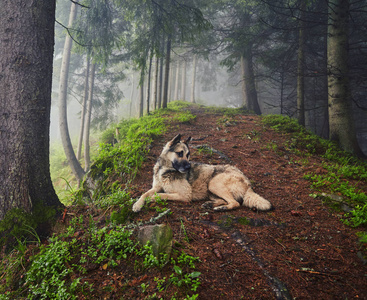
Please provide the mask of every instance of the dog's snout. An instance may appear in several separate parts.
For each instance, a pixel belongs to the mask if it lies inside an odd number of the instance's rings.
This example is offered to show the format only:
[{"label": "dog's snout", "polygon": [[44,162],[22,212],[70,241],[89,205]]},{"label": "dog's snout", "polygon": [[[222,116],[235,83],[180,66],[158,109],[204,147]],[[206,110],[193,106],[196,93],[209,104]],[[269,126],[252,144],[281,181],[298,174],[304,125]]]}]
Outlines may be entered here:
[{"label": "dog's snout", "polygon": [[185,169],[188,170],[191,168],[191,163],[188,161],[187,160],[184,166]]},{"label": "dog's snout", "polygon": [[175,160],[172,164],[174,168],[178,171],[182,173],[184,173],[188,172],[191,168],[191,163],[189,161],[185,160],[180,160],[182,161]]}]

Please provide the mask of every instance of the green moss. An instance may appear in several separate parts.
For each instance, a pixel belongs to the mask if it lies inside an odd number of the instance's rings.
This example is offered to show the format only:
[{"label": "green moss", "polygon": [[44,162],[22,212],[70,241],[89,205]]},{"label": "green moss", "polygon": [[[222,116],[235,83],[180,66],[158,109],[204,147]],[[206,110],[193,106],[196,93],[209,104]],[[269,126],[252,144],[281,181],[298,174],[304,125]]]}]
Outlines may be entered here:
[{"label": "green moss", "polygon": [[250,225],[250,220],[248,218],[244,217],[239,217],[237,220],[239,224],[244,225]]},{"label": "green moss", "polygon": [[34,239],[34,232],[36,232],[39,236],[44,237],[48,236],[56,215],[56,209],[41,205],[37,206],[33,207],[33,211],[29,213],[22,209],[16,208],[11,209],[0,222],[0,246],[4,246],[8,249],[10,249],[19,242],[28,241],[26,240]]}]

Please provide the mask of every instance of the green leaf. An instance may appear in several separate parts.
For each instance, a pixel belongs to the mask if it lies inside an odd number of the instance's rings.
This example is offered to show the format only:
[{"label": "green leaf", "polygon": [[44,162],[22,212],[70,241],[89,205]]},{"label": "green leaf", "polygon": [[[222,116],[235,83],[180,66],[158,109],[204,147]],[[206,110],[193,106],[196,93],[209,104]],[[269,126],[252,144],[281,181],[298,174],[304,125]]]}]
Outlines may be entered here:
[{"label": "green leaf", "polygon": [[183,273],[181,268],[180,267],[175,265],[174,268],[174,270],[177,274],[182,275],[182,273]]},{"label": "green leaf", "polygon": [[192,278],[196,278],[200,276],[201,274],[201,272],[196,272],[198,271],[190,273],[190,275],[188,275]]}]

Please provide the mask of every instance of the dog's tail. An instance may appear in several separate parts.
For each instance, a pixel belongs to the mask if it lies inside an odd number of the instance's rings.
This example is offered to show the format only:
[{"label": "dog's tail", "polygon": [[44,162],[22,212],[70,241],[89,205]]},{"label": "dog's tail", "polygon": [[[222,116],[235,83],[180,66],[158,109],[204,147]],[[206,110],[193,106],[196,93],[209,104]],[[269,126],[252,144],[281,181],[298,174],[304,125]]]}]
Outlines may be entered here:
[{"label": "dog's tail", "polygon": [[241,205],[247,206],[251,208],[255,208],[259,210],[263,210],[264,211],[273,209],[272,208],[272,206],[270,202],[259,195],[252,190],[252,188],[249,188],[243,198],[243,204]]}]

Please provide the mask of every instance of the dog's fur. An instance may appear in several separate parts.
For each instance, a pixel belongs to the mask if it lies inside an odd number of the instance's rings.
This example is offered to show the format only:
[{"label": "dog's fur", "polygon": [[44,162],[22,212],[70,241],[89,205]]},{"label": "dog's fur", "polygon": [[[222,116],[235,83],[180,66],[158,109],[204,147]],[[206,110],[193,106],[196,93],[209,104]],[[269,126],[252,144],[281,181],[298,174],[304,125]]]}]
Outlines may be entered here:
[{"label": "dog's fur", "polygon": [[212,165],[189,162],[190,153],[188,145],[192,138],[188,138],[185,142],[181,141],[181,135],[179,134],[166,144],[157,162],[154,167],[153,184],[152,188],[141,196],[137,202],[133,205],[133,211],[137,212],[141,210],[147,197],[152,197],[156,194],[163,199],[178,201],[189,202],[193,200],[201,200],[208,199],[212,200],[204,203],[202,207],[209,208],[214,208],[214,210],[219,211],[234,209],[242,205],[260,210],[270,210],[272,207],[271,203],[257,194],[252,190],[250,181],[240,170],[233,166],[227,165]]}]

